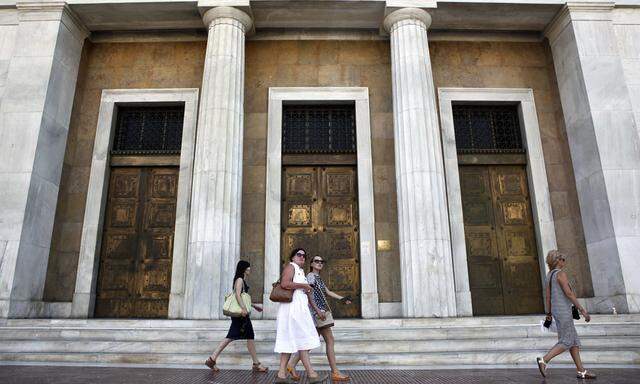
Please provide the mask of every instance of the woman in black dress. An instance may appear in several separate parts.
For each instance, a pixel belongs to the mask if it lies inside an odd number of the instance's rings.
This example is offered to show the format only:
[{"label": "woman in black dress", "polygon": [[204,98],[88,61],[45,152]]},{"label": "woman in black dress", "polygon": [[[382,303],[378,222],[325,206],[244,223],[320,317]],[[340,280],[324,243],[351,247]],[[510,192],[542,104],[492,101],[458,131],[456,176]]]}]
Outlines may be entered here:
[{"label": "woman in black dress", "polygon": [[[237,265],[233,285],[236,298],[242,309],[242,317],[232,317],[231,325],[226,338],[222,340],[212,355],[206,360],[205,365],[215,372],[220,371],[216,364],[216,360],[226,346],[235,340],[247,340],[247,348],[252,358],[253,362],[252,370],[256,372],[265,372],[269,369],[261,365],[257,357],[256,349],[254,341],[254,332],[248,311],[240,295],[249,291],[249,287],[246,282],[246,278],[250,273],[250,263],[241,259]],[[262,307],[256,304],[252,304],[253,308],[260,312],[262,311]]]}]

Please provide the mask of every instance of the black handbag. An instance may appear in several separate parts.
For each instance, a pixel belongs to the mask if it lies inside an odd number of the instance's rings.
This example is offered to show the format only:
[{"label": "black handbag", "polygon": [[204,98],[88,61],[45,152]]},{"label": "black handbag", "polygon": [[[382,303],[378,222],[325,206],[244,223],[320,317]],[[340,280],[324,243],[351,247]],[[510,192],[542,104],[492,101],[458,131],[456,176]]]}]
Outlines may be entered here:
[{"label": "black handbag", "polygon": [[580,314],[578,310],[575,306],[576,305],[572,305],[572,315],[573,319],[578,320],[580,319]]}]

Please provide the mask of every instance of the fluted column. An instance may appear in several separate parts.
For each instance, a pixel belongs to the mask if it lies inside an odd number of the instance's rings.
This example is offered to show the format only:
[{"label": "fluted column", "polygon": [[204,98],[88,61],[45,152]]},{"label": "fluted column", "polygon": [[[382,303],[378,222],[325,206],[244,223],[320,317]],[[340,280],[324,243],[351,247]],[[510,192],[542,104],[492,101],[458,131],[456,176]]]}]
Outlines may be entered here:
[{"label": "fluted column", "polygon": [[456,315],[454,277],[452,264],[443,160],[427,35],[427,29],[431,23],[431,16],[423,10],[415,8],[404,8],[389,14],[384,21],[385,29],[390,33],[392,74],[395,154],[398,203],[399,229],[402,285],[403,313],[404,317],[443,317]]},{"label": "fluted column", "polygon": [[250,16],[240,10],[229,7],[215,7],[204,13],[203,19],[208,28],[208,38],[202,87],[195,155],[189,246],[184,297],[184,314],[186,318],[211,319],[222,317],[223,294],[231,290],[235,264],[239,259],[240,245],[242,158],[245,40],[245,34],[251,27],[252,21]]}]

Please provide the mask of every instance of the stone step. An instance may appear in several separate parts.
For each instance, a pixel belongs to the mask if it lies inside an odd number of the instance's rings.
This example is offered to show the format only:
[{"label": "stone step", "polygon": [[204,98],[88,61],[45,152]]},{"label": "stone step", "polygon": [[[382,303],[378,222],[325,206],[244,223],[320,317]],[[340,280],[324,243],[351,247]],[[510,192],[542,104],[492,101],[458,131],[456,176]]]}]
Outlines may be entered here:
[{"label": "stone step", "polygon": [[[494,352],[454,352],[374,354],[364,353],[336,355],[338,364],[345,367],[353,366],[400,367],[404,366],[427,367],[471,365],[519,365],[534,366],[536,357],[544,353],[546,349],[537,351],[526,351],[518,350]],[[107,352],[103,353],[0,353],[0,361],[32,363],[38,362],[57,363],[110,364],[156,364],[160,366],[174,365],[187,366],[202,366],[208,354],[179,354],[135,353],[127,354]],[[640,365],[640,348],[631,350],[619,351],[597,350],[585,350],[581,352],[582,359],[590,365]],[[220,367],[235,367],[250,366],[251,360],[247,353],[239,354],[223,353],[219,359]],[[313,365],[326,370],[327,362],[326,357],[321,351],[317,350],[310,355]],[[265,365],[276,367],[278,363],[278,356],[272,352],[268,354],[259,354],[259,358]],[[570,354],[563,354],[554,360],[554,364],[571,363]]]},{"label": "stone step", "polygon": [[[197,341],[217,341],[225,337],[229,326],[227,321],[224,328],[207,329],[199,328],[190,329],[182,328],[173,329],[163,328],[117,328],[113,329],[81,327],[83,328],[58,327],[38,328],[16,327],[0,327],[0,340],[74,340],[97,341],[174,341],[178,342]],[[362,340],[375,341],[398,340],[412,341],[419,340],[449,340],[550,337],[550,335],[541,332],[539,325],[479,326],[459,328],[451,327],[434,328],[356,329],[337,325],[333,330],[335,337],[340,340]],[[604,324],[592,323],[588,324],[578,323],[576,327],[581,336],[640,336],[640,323]],[[275,340],[275,329],[260,329],[254,326],[257,340]]]},{"label": "stone step", "polygon": [[[127,328],[137,329],[146,328],[197,329],[227,329],[229,325],[229,319],[215,320],[173,320],[151,319],[0,319],[0,327],[23,328],[50,327],[63,328],[67,327],[78,328],[106,329]],[[482,317],[395,319],[336,319],[336,326],[341,328],[368,329],[378,328],[385,329],[410,328],[439,328],[487,326],[495,327],[512,325],[516,326],[527,325],[538,325],[544,315],[527,315],[525,316],[490,316]],[[627,314],[623,315],[593,315],[591,324],[605,324],[640,323],[640,314]],[[275,329],[275,320],[255,320],[252,313],[252,320],[255,329]]]},{"label": "stone step", "polygon": [[[333,330],[337,341],[336,350],[340,364],[351,366],[414,366],[497,365],[532,364],[534,358],[550,348],[555,342],[555,334],[543,333],[540,329],[541,316],[434,319],[339,320]],[[229,320],[141,320],[51,319],[27,320],[11,319],[0,323],[0,362],[41,362],[45,363],[199,365],[225,336],[229,326]],[[640,365],[640,315],[608,316],[595,316],[590,324],[576,323],[583,345],[583,358],[590,364]],[[272,366],[277,365],[277,356],[273,351],[275,336],[275,322],[271,320],[255,320],[256,346],[261,360]],[[241,367],[250,363],[244,342],[236,342],[229,346],[220,361],[222,365]],[[314,361],[321,366],[327,365],[322,347],[312,352]]]},{"label": "stone step", "polygon": [[[405,341],[388,340],[383,342],[364,340],[338,340],[335,347],[337,353],[348,354],[355,354],[365,351],[370,354],[452,352],[491,351],[507,351],[519,349],[528,350],[538,350],[548,348],[554,344],[555,338],[502,338],[482,340],[441,340],[413,341],[409,344]],[[81,341],[58,340],[54,341],[30,340],[3,340],[0,344],[0,353],[86,353],[97,352],[120,353],[149,353],[204,354],[211,353],[219,341],[172,342],[164,341],[125,342]],[[640,346],[640,337],[605,337],[600,336],[582,338],[583,349],[629,350]],[[256,341],[257,352],[267,354],[273,351],[274,344],[272,340]],[[236,342],[227,347],[226,351],[230,353],[244,353],[246,349],[244,342]]]}]

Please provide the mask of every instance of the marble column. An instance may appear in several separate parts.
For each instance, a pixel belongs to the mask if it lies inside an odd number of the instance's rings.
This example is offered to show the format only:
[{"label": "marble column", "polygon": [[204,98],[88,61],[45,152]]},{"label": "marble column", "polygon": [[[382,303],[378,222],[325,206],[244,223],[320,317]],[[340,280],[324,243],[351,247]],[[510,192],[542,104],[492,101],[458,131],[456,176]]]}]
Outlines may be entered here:
[{"label": "marble column", "polygon": [[631,97],[626,82],[612,22],[613,3],[573,2],[562,10],[546,31],[551,46],[575,177],[595,297],[586,301],[590,311],[611,313],[613,305],[620,312],[640,312],[640,258],[638,254],[640,247],[640,140],[634,117]]},{"label": "marble column", "polygon": [[245,35],[252,25],[251,17],[238,9],[227,7],[216,7],[204,12],[203,19],[208,29],[208,35],[197,132],[193,180],[189,243],[184,302],[184,318],[199,319],[209,319],[222,318],[222,306],[225,293],[231,291],[234,269],[240,255],[240,241],[243,141],[243,110],[244,88]]},{"label": "marble column", "polygon": [[0,107],[0,193],[0,302],[0,317],[33,317],[43,315],[44,307],[42,300],[56,207],[70,119],[83,43],[88,33],[63,2],[17,2],[18,24],[15,34],[15,46],[9,63],[5,90]]},{"label": "marble column", "polygon": [[456,303],[443,162],[443,158],[427,34],[427,30],[431,23],[431,17],[426,11],[415,8],[403,8],[388,15],[384,21],[384,27],[390,34],[392,75],[395,156],[398,204],[400,252],[401,262],[403,313],[404,317],[439,317],[456,316]]}]

